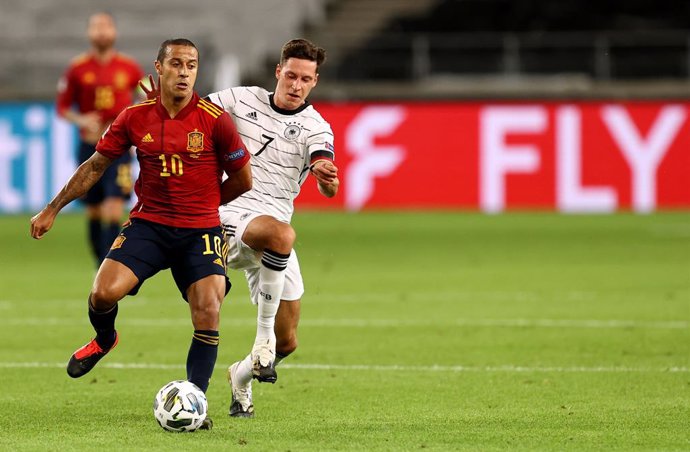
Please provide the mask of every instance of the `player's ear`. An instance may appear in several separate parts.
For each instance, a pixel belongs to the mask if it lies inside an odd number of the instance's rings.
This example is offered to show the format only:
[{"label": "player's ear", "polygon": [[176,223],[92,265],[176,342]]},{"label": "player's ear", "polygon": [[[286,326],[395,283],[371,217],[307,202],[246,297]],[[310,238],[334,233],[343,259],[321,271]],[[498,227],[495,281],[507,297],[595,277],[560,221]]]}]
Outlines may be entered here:
[{"label": "player's ear", "polygon": [[161,70],[161,63],[157,60],[155,60],[154,63],[154,67],[159,77],[160,77],[162,71]]},{"label": "player's ear", "polygon": [[276,74],[276,79],[279,79],[280,77],[280,73],[282,68],[280,64],[277,64],[276,67],[275,76]]},{"label": "player's ear", "polygon": [[319,78],[319,76],[318,71],[315,75],[314,79],[314,83],[312,87],[312,88],[316,86],[318,82]]}]

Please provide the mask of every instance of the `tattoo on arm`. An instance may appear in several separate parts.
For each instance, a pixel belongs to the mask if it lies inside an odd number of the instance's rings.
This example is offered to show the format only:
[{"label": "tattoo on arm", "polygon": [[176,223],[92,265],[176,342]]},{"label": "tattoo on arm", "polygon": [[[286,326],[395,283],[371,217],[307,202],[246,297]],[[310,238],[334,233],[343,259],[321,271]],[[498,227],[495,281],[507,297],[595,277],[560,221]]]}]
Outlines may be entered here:
[{"label": "tattoo on arm", "polygon": [[72,201],[84,195],[101,177],[113,160],[110,159],[95,151],[94,154],[77,169],[62,189],[48,205],[58,210],[61,209]]}]

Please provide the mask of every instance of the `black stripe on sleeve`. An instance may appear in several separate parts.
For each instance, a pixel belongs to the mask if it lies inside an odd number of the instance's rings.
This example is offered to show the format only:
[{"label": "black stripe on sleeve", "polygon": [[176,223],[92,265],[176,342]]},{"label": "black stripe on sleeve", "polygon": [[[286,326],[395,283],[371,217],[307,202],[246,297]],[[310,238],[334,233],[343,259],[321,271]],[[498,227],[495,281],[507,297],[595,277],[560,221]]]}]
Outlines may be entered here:
[{"label": "black stripe on sleeve", "polygon": [[332,161],[334,157],[334,153],[330,151],[324,150],[318,150],[310,154],[310,158],[312,162],[313,161],[318,158],[326,158]]}]

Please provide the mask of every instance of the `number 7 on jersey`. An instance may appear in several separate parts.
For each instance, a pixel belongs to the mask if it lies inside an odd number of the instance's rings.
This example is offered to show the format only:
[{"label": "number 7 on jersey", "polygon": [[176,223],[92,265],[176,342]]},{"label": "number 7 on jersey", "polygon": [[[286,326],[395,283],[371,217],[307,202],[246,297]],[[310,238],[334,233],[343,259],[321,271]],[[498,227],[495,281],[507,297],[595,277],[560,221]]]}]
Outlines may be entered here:
[{"label": "number 7 on jersey", "polygon": [[253,155],[255,156],[259,156],[268,146],[275,138],[267,135],[265,134],[260,135],[267,140],[256,154]]}]

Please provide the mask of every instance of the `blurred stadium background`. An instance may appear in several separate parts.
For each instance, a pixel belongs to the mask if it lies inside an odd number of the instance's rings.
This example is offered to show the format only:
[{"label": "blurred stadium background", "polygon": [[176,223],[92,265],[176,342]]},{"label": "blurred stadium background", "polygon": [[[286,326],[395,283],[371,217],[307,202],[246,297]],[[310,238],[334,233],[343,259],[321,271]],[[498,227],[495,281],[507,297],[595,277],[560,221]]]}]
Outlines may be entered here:
[{"label": "blurred stadium background", "polygon": [[[0,7],[0,57],[4,63],[0,72],[0,212],[32,211],[40,208],[73,170],[73,129],[55,118],[52,107],[58,78],[73,57],[86,49],[85,24],[90,13],[106,9],[115,15],[119,30],[118,48],[136,58],[150,72],[158,43],[171,36],[188,36],[201,47],[203,64],[197,90],[202,94],[239,84],[274,85],[273,70],[281,44],[291,37],[306,36],[327,49],[329,57],[312,98],[336,131],[339,163],[346,181],[337,205],[353,210],[369,207],[442,207],[489,211],[517,208],[575,211],[649,210],[690,207],[688,135],[687,99],[690,95],[690,7],[687,2],[601,1],[413,0],[264,0],[248,4],[237,0],[161,1],[5,0]],[[428,162],[444,162],[445,179],[434,180],[435,171],[416,171]],[[319,205],[322,201],[308,189],[299,205]],[[426,192],[405,190],[410,177],[427,186]]]}]

